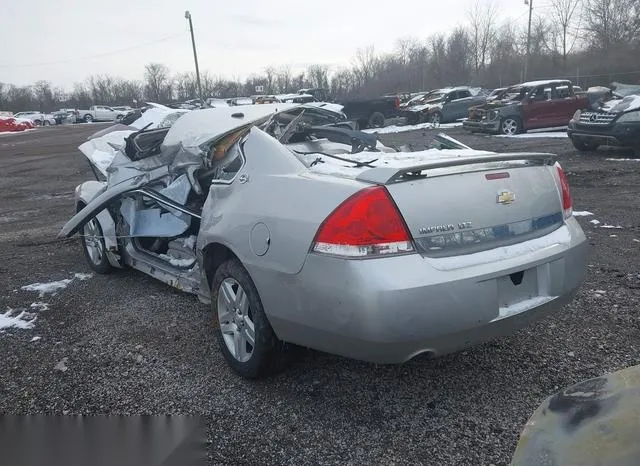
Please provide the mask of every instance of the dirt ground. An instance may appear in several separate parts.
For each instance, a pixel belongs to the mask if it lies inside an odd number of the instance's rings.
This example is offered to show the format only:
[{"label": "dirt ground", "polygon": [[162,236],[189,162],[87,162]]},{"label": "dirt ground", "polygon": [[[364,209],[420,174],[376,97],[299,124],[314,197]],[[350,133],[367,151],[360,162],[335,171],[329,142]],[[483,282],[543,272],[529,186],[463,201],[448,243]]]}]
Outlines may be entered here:
[{"label": "dirt ground", "polygon": [[[577,381],[639,363],[640,353],[640,161],[629,160],[626,152],[602,150],[590,155],[578,154],[566,138],[504,138],[470,135],[458,128],[442,130],[475,148],[502,151],[541,151],[558,153],[569,175],[576,210],[593,212],[593,216],[578,217],[592,245],[587,279],[574,302],[552,316],[507,338],[435,360],[415,360],[400,366],[378,366],[311,351],[303,351],[287,371],[271,379],[251,383],[230,373],[218,349],[211,325],[211,311],[194,297],[178,292],[134,270],[74,279],[76,273],[89,273],[77,239],[56,240],[56,234],[73,212],[73,188],[93,175],[77,146],[103,124],[38,129],[25,134],[0,136],[0,312],[27,310],[37,317],[32,329],[8,329],[0,334],[0,410],[5,413],[34,413],[203,414],[208,421],[211,464],[363,464],[508,465],[524,423],[539,403],[557,389]],[[387,143],[423,145],[434,130],[423,130],[380,137]],[[53,296],[20,289],[25,285],[64,279],[72,280]]]}]

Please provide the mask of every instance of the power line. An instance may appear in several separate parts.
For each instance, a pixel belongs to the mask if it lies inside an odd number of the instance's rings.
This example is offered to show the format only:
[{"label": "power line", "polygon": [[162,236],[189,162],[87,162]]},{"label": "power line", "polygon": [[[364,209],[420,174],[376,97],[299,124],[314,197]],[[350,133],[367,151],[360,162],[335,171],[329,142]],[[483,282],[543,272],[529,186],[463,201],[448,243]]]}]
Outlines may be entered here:
[{"label": "power line", "polygon": [[46,62],[13,65],[7,64],[0,64],[0,68],[15,68],[32,67],[53,65],[93,59],[122,53],[166,41],[185,35],[187,31],[184,31],[178,34],[175,34],[144,43],[113,51],[93,55],[82,57]]}]

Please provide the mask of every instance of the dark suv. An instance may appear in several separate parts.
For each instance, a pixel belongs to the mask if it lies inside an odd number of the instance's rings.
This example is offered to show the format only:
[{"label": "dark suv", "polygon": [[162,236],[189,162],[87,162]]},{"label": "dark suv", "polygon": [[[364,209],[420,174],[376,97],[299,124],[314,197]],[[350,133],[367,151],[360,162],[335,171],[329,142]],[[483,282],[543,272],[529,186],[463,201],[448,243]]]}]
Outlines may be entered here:
[{"label": "dark suv", "polygon": [[640,157],[640,86],[623,85],[617,84],[613,92],[609,93],[608,98],[602,99],[587,109],[576,111],[568,126],[567,133],[576,149],[583,151],[594,151],[601,145],[615,146],[631,148],[635,151],[636,157]]}]

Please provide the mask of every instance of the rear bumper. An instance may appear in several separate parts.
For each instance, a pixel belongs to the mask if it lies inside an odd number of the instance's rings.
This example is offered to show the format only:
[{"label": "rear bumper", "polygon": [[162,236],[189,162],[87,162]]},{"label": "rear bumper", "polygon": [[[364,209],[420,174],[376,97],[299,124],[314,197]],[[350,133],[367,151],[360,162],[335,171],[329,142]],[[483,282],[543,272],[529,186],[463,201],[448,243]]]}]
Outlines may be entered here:
[{"label": "rear bumper", "polygon": [[498,118],[494,120],[484,120],[480,121],[476,120],[467,120],[463,121],[463,128],[464,128],[470,131],[479,132],[494,133],[498,133],[500,129],[500,122]]},{"label": "rear bumper", "polygon": [[597,127],[570,123],[567,132],[568,136],[573,139],[594,142],[603,145],[626,147],[640,148],[640,123],[620,123],[609,126]]},{"label": "rear bumper", "polygon": [[[571,217],[562,228],[563,241],[497,261],[491,250],[472,256],[488,258],[489,262],[470,263],[462,268],[443,266],[439,260],[426,258],[418,254],[381,259],[353,261],[310,255],[300,273],[293,276],[277,276],[261,270],[250,270],[261,296],[266,313],[277,335],[283,340],[327,352],[376,363],[402,363],[421,353],[441,355],[503,335],[507,335],[567,303],[583,281],[586,269],[587,245],[585,237],[576,220]],[[510,280],[510,275],[523,271],[524,277],[520,290]]]}]

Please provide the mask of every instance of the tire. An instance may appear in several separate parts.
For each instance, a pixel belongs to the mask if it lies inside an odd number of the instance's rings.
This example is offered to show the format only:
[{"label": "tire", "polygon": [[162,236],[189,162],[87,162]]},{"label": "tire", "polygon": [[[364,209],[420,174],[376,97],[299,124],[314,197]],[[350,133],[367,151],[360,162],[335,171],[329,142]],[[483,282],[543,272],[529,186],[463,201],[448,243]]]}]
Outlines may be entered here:
[{"label": "tire", "polygon": [[370,115],[369,119],[368,124],[370,128],[379,128],[383,127],[385,123],[385,119],[384,115],[380,112],[374,112],[374,113]]},{"label": "tire", "polygon": [[599,144],[594,142],[589,142],[571,137],[571,141],[574,147],[579,151],[584,152],[595,151],[599,146]]},{"label": "tire", "polygon": [[368,120],[364,119],[361,119],[357,120],[357,129],[360,130],[367,129],[368,127]]},{"label": "tire", "polygon": [[84,116],[83,119],[85,123],[89,123],[93,122],[94,119],[92,115],[88,114]]},{"label": "tire", "polygon": [[41,120],[37,119],[38,120],[34,120],[34,124],[37,126],[41,126],[42,122]]},{"label": "tire", "polygon": [[96,272],[100,274],[106,274],[111,272],[113,268],[109,262],[106,253],[106,248],[101,227],[97,219],[93,218],[83,227],[82,234],[82,246],[85,258],[90,267]]},{"label": "tire", "polygon": [[504,135],[514,135],[522,133],[522,125],[521,120],[517,117],[506,117],[501,120],[500,125],[500,133]]},{"label": "tire", "polygon": [[[283,368],[285,360],[285,344],[277,338],[266,316],[257,290],[249,274],[239,261],[234,258],[223,263],[215,272],[211,285],[213,320],[217,333],[220,349],[229,366],[242,377],[253,379],[274,374]],[[250,333],[253,325],[253,335]]]},{"label": "tire", "polygon": [[51,123],[47,120],[44,120],[43,122],[43,126],[49,126],[50,124]]},{"label": "tire", "polygon": [[432,124],[433,127],[439,127],[442,121],[442,113],[440,112],[435,112],[428,115],[428,122]]},{"label": "tire", "polygon": [[116,122],[121,122],[121,121],[124,117],[124,115],[117,115],[116,120]]}]

